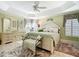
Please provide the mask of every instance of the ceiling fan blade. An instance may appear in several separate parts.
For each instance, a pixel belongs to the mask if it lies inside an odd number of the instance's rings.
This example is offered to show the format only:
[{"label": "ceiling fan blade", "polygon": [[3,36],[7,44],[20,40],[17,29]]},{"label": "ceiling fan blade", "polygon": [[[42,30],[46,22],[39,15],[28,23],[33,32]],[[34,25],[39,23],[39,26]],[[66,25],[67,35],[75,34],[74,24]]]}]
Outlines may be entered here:
[{"label": "ceiling fan blade", "polygon": [[46,9],[46,7],[37,7],[41,9]]},{"label": "ceiling fan blade", "polygon": [[40,7],[39,5],[39,1],[35,1],[33,7],[34,11],[39,11],[40,13],[40,9],[46,9],[46,7]]}]

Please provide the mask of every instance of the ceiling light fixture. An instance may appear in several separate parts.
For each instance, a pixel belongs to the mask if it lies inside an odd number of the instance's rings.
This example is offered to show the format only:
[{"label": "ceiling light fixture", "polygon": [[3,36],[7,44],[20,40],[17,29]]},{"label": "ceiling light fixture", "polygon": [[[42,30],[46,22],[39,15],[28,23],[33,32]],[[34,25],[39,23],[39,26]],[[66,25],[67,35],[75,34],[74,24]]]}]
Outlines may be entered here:
[{"label": "ceiling light fixture", "polygon": [[34,11],[36,11],[40,12],[40,9],[46,9],[46,7],[39,6],[40,2],[39,1],[35,1],[33,7]]}]

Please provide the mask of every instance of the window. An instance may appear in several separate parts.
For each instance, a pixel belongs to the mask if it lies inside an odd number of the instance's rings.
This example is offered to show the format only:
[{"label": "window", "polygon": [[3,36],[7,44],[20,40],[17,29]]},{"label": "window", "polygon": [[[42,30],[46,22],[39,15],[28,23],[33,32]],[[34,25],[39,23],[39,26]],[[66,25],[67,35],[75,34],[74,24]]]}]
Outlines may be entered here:
[{"label": "window", "polygon": [[36,20],[27,20],[27,24],[25,26],[25,32],[36,31],[37,31],[38,26],[37,25]]},{"label": "window", "polygon": [[68,36],[79,36],[79,23],[77,19],[67,19],[65,25],[65,35]]}]

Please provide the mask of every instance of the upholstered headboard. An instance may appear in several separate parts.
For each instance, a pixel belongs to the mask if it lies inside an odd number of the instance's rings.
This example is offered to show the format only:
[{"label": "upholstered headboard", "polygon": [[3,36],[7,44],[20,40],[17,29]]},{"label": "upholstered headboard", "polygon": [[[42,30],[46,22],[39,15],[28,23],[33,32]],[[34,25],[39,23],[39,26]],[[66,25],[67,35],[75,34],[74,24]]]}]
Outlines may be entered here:
[{"label": "upholstered headboard", "polygon": [[51,32],[58,33],[58,32],[60,28],[57,24],[51,21],[49,21],[45,23],[42,27],[44,32]]}]

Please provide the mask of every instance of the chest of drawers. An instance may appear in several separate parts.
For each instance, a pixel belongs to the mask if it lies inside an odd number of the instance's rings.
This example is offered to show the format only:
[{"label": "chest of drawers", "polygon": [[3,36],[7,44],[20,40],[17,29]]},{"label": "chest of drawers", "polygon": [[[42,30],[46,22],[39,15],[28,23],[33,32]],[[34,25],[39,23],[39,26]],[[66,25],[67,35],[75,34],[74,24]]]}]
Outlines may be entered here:
[{"label": "chest of drawers", "polygon": [[22,35],[22,33],[0,33],[0,39],[1,43],[0,41],[1,44],[5,44],[19,40],[23,39],[22,38],[23,33]]}]

